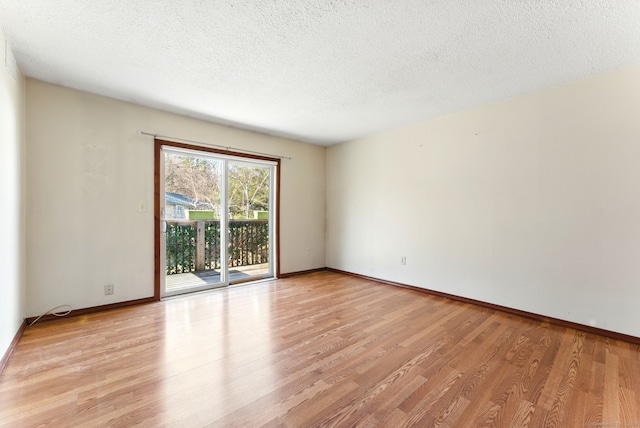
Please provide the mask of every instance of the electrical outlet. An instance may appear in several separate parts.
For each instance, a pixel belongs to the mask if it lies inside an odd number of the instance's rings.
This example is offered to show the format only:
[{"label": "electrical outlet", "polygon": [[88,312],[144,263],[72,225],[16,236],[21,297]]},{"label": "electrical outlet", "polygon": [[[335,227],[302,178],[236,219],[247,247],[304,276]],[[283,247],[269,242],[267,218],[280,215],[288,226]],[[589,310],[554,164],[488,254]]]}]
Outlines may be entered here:
[{"label": "electrical outlet", "polygon": [[400,264],[402,265],[406,265],[406,256],[401,256]]},{"label": "electrical outlet", "polygon": [[112,284],[108,284],[104,286],[104,294],[107,295],[113,295],[114,293],[114,285]]},{"label": "electrical outlet", "polygon": [[138,204],[138,211],[139,213],[143,213],[146,212],[147,208],[146,207],[146,202],[144,201],[140,201]]},{"label": "electrical outlet", "polygon": [[307,255],[311,255],[311,248],[308,248],[307,251]]}]

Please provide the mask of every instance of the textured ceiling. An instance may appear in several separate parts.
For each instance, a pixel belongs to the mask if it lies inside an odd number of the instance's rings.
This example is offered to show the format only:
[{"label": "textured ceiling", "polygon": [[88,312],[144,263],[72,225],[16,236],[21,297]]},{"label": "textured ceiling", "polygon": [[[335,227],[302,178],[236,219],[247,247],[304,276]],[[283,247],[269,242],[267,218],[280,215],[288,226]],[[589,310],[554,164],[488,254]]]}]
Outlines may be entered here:
[{"label": "textured ceiling", "polygon": [[257,0],[253,1],[99,0],[0,0],[0,23],[24,74],[46,81],[191,116],[322,144],[336,143],[576,79],[621,66],[640,63],[640,0],[397,0]]}]

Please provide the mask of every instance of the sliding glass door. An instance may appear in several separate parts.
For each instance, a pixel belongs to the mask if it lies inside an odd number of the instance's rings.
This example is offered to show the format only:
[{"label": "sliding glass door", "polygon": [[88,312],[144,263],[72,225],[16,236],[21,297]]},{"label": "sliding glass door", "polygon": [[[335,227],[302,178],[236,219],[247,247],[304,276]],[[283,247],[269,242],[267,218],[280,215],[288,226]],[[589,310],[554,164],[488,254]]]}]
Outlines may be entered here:
[{"label": "sliding glass door", "polygon": [[159,278],[160,295],[164,297],[266,278],[274,277],[275,247],[275,183],[277,161],[234,156],[206,150],[168,143],[160,146],[159,157],[159,218],[157,238],[160,249]]}]

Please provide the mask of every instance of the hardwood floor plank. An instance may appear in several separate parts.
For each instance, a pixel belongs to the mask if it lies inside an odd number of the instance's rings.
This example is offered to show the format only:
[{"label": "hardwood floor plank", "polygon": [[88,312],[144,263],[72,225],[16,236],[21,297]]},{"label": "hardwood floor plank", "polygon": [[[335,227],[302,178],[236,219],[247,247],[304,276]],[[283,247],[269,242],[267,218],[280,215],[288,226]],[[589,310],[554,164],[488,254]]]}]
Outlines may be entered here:
[{"label": "hardwood floor plank", "polygon": [[618,362],[618,357],[616,354],[609,352],[606,356],[604,385],[603,416],[603,421],[608,424],[619,426],[620,424],[620,399],[619,395],[620,389],[619,385]]},{"label": "hardwood floor plank", "polygon": [[445,365],[440,371],[423,384],[401,403],[398,407],[407,414],[406,426],[416,425],[417,426],[424,426],[433,425],[435,421],[434,413],[436,416],[440,412],[431,412],[434,407],[454,386],[462,378],[462,373],[452,369]]},{"label": "hardwood floor plank", "polygon": [[454,400],[448,403],[448,407],[439,413],[434,413],[435,422],[433,426],[445,428],[448,427],[454,427],[462,421],[461,417],[470,401],[458,395]]},{"label": "hardwood floor plank", "polygon": [[0,378],[0,427],[250,427],[452,427],[485,426],[498,427],[633,426],[640,422],[640,346],[479,307],[334,272],[323,271],[161,301],[153,304],[123,308],[44,323],[26,328]]},{"label": "hardwood floor plank", "polygon": [[547,426],[556,427],[561,427],[566,425],[566,420],[569,413],[564,408],[565,404],[570,398],[573,393],[577,393],[577,388],[575,388],[577,373],[580,367],[582,350],[583,346],[583,341],[585,333],[581,332],[576,332],[571,347],[571,352],[565,364],[565,369],[555,393],[555,397],[549,411],[547,422]]},{"label": "hardwood floor plank", "polygon": [[513,427],[520,427],[525,428],[530,426],[532,416],[535,410],[535,406],[530,402],[526,400],[520,400],[517,405],[516,411],[514,413],[512,419],[504,426]]}]

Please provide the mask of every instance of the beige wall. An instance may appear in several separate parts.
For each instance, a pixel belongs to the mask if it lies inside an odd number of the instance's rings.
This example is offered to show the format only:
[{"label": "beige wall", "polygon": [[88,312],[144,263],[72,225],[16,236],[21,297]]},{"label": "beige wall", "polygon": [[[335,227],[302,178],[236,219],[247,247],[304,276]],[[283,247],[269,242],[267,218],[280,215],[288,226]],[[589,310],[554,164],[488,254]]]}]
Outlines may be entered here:
[{"label": "beige wall", "polygon": [[[28,281],[27,313],[30,317],[58,305],[69,304],[76,309],[147,297],[153,295],[153,138],[138,134],[140,130],[293,157],[282,162],[281,191],[281,269],[283,273],[317,268],[325,266],[325,148],[213,124],[28,79],[26,89],[28,202],[27,255]],[[103,286],[110,283],[115,285],[114,296],[104,296]],[[138,213],[139,202],[146,202],[148,212]]]},{"label": "beige wall", "polygon": [[[633,335],[640,336],[640,125],[640,67],[631,67],[509,100],[409,126],[327,149],[327,266],[431,289]],[[407,266],[400,266],[400,256],[407,256]]]},{"label": "beige wall", "polygon": [[25,229],[24,214],[25,192],[24,163],[24,78],[19,73],[14,78],[5,67],[6,44],[4,34],[0,27],[0,224],[2,228],[0,243],[0,360],[4,355],[23,321],[25,314],[25,258],[24,233]]}]

